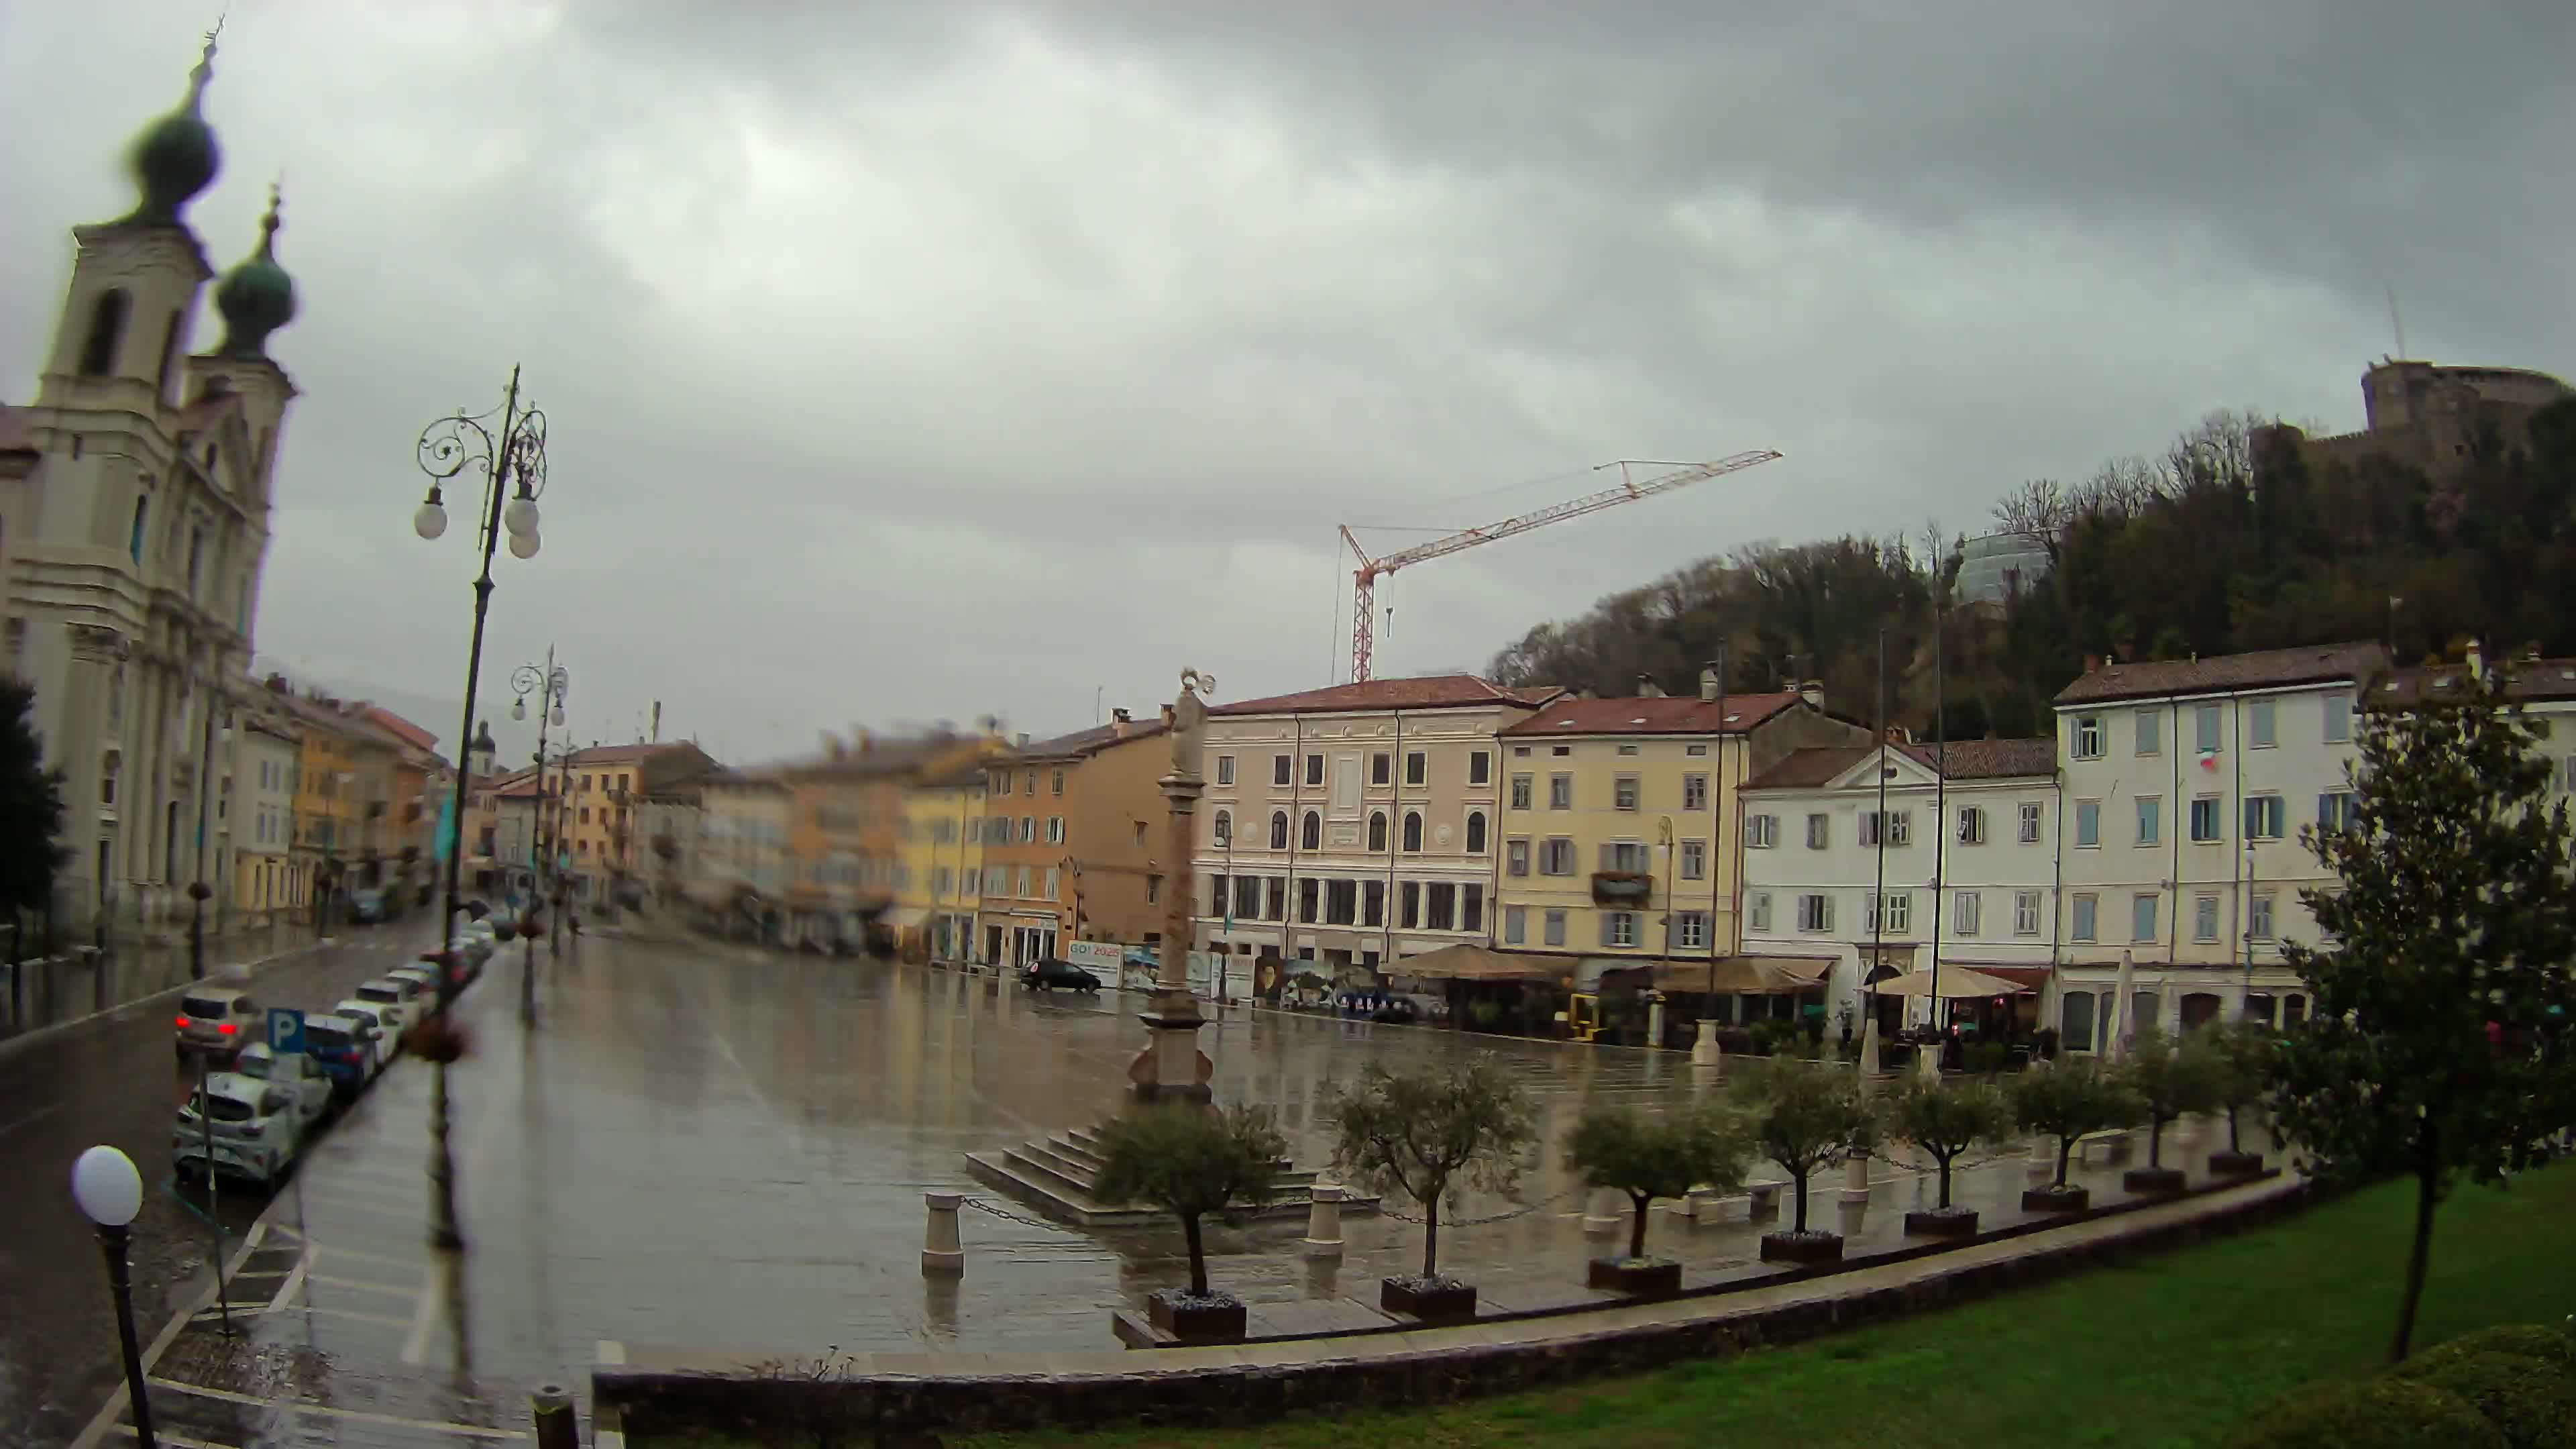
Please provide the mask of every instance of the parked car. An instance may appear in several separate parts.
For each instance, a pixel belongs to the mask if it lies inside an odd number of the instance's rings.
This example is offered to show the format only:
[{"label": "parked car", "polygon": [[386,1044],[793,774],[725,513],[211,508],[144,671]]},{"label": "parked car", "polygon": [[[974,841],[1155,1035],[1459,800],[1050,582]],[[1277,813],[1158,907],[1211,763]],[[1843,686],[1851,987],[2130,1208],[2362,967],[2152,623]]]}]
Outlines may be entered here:
[{"label": "parked car", "polygon": [[265,1042],[254,1042],[240,1050],[232,1065],[232,1074],[264,1081],[291,1092],[300,1121],[308,1127],[326,1114],[334,1098],[333,1085],[320,1064],[305,1053],[278,1053]]},{"label": "parked car", "polygon": [[238,1176],[268,1185],[292,1162],[302,1142],[302,1123],[291,1091],[256,1077],[226,1072],[213,1075],[179,1107],[172,1135],[174,1173],[209,1172]]},{"label": "parked car", "polygon": [[367,1029],[373,1051],[370,1077],[381,1073],[400,1049],[400,1028],[381,1004],[351,997],[336,1003],[332,1009],[332,1015],[349,1018]]},{"label": "parked car", "polygon": [[355,999],[380,1006],[379,1016],[390,1016],[390,1029],[397,1036],[414,1024],[428,1012],[420,984],[416,981],[391,977],[381,977],[362,982],[352,991]]},{"label": "parked car", "polygon": [[422,963],[394,968],[386,973],[387,979],[409,981],[418,986],[424,1012],[432,1009],[439,989],[438,968],[432,964]]},{"label": "parked car", "polygon": [[261,1007],[241,989],[206,986],[191,989],[182,996],[175,1024],[175,1046],[178,1059],[185,1062],[193,1053],[214,1060],[228,1060],[245,1044],[258,1039],[262,1018]]},{"label": "parked car", "polygon": [[365,888],[352,893],[350,902],[353,919],[359,923],[370,924],[381,923],[389,918],[390,900],[386,891],[376,888]]},{"label": "parked car", "polygon": [[304,1033],[307,1057],[324,1073],[338,1099],[346,1103],[370,1082],[380,1064],[377,1038],[372,1028],[355,1018],[336,1014],[307,1016]]},{"label": "parked car", "polygon": [[1046,958],[1031,964],[1022,974],[1022,986],[1031,990],[1071,989],[1081,992],[1097,992],[1102,983],[1092,972],[1060,959]]}]

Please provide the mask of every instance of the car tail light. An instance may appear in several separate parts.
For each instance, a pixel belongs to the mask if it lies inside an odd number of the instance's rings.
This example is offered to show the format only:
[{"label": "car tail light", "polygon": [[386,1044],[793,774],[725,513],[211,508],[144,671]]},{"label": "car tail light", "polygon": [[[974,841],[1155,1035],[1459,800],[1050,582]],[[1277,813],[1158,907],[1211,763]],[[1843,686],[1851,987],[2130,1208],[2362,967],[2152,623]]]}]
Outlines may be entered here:
[{"label": "car tail light", "polygon": [[189,1026],[191,1019],[185,1015],[181,1015],[175,1018],[175,1025],[179,1028],[183,1029]]},{"label": "car tail light", "polygon": [[218,1034],[229,1036],[236,1034],[238,1028],[234,1022],[222,1022],[217,1025]]}]

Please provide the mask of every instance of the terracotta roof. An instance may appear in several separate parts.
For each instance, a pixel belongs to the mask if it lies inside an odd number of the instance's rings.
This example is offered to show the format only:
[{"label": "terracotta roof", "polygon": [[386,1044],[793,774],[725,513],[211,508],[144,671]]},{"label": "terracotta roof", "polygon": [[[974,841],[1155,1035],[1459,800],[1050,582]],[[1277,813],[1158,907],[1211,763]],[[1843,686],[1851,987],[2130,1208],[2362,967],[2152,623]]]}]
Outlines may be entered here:
[{"label": "terracotta roof", "polygon": [[1655,735],[1701,735],[1741,733],[1798,704],[1800,697],[1793,693],[1730,694],[1722,701],[1704,700],[1696,696],[1662,696],[1589,699],[1560,698],[1538,713],[1497,733],[1508,736]]},{"label": "terracotta roof", "polygon": [[2375,642],[2349,642],[2183,660],[2109,664],[2079,677],[2055,697],[2060,707],[2076,704],[2367,679],[2387,666],[2384,649]]},{"label": "terracotta roof", "polygon": [[372,702],[367,702],[357,706],[368,720],[423,750],[434,749],[439,739],[438,735]]},{"label": "terracotta roof", "polygon": [[[1953,781],[2054,776],[2056,743],[2051,738],[1954,741],[1945,747],[1921,742],[1894,745],[1895,750],[1933,770],[1946,764],[1946,777]],[[1741,788],[1748,790],[1820,788],[1874,753],[1875,745],[1806,747],[1794,751],[1747,780]]]},{"label": "terracotta roof", "polygon": [[1454,674],[1405,678],[1376,679],[1211,706],[1210,715],[1230,716],[1321,713],[1478,706],[1498,703],[1536,707],[1564,693],[1555,686],[1516,688],[1500,686],[1473,675]]},{"label": "terracotta roof", "polygon": [[1112,745],[1163,735],[1168,727],[1158,719],[1130,721],[1121,735],[1116,724],[1103,725],[1032,743],[1014,750],[1007,759],[1027,761],[1086,757]]},{"label": "terracotta roof", "polygon": [[[2576,657],[2488,661],[2489,673],[2501,671],[2506,675],[2505,696],[2514,701],[2553,701],[2576,700]],[[2436,667],[2418,666],[2384,671],[2372,681],[2364,696],[2365,708],[2403,707],[2426,697],[2428,684],[2437,684],[2429,693],[2437,700],[2447,691],[2455,695],[2467,666],[2457,663]]]}]

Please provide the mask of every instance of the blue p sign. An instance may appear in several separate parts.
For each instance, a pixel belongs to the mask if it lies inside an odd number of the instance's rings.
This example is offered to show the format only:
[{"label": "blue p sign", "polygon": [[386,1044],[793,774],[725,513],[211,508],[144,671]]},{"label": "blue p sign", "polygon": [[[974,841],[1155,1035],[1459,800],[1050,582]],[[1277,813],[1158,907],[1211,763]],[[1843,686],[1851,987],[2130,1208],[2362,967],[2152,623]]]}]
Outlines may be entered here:
[{"label": "blue p sign", "polygon": [[305,1050],[304,1033],[305,1016],[301,1010],[289,1008],[270,1008],[266,1015],[266,1040],[272,1051],[284,1055],[300,1054]]}]

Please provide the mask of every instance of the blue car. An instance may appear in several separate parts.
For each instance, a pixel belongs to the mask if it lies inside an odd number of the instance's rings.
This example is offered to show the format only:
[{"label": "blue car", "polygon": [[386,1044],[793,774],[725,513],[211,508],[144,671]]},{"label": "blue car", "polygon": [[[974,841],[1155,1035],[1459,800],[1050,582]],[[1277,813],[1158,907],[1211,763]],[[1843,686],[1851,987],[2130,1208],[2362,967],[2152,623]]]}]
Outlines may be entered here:
[{"label": "blue car", "polygon": [[344,1103],[354,1098],[367,1084],[373,1075],[376,1053],[364,1027],[352,1019],[334,1015],[307,1016],[304,1026],[305,1054],[318,1065],[332,1085],[335,1098]]}]

